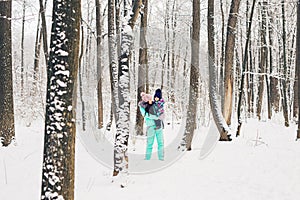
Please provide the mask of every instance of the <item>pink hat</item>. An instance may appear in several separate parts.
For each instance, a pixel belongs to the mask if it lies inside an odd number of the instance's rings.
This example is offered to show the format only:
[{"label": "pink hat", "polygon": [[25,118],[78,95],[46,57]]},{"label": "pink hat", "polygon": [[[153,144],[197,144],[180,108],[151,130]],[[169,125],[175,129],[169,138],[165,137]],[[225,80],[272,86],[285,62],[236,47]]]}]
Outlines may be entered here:
[{"label": "pink hat", "polygon": [[152,96],[149,94],[144,93],[146,92],[141,92],[141,95],[142,101],[147,102],[151,100],[152,100]]}]

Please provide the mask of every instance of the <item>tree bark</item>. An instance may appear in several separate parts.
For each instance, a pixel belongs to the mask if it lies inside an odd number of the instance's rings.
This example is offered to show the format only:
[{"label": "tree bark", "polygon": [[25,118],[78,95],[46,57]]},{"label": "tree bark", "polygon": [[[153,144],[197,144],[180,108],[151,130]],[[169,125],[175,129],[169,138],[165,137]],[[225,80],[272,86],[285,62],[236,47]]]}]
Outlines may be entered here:
[{"label": "tree bark", "polygon": [[297,78],[295,82],[295,84],[297,84],[298,89],[297,89],[298,96],[298,122],[297,139],[300,139],[300,104],[299,106],[300,99],[299,90],[298,90],[300,88],[300,83],[299,79],[300,75],[300,0],[298,0],[297,5],[297,31],[296,48],[296,68]]},{"label": "tree bark", "polygon": [[266,39],[266,32],[267,34],[266,27],[267,27],[266,20],[266,6],[267,2],[264,0],[263,0],[262,5],[261,15],[261,19],[260,38],[261,38],[260,43],[261,41],[259,67],[259,68],[258,72],[262,74],[259,75],[259,80],[257,105],[257,116],[260,121],[261,119],[261,114],[263,102],[263,97],[265,80],[265,76],[267,59],[268,51]]},{"label": "tree bark", "polygon": [[46,103],[44,147],[42,171],[42,176],[41,199],[63,199],[74,200],[75,149],[76,127],[76,91],[76,87],[78,68],[80,33],[81,5],[80,0],[63,0],[61,1],[53,1],[53,7],[52,24],[50,48],[51,49],[48,63],[47,74],[47,92]]},{"label": "tree bark", "polygon": [[208,50],[209,56],[208,54],[209,72],[209,95],[210,105],[214,121],[217,127],[220,134],[220,140],[227,141],[231,140],[230,139],[227,134],[229,129],[221,113],[221,103],[218,99],[217,90],[217,71],[215,63],[215,40],[214,19],[214,0],[208,0],[208,13],[207,18],[208,22],[207,26],[208,30]]},{"label": "tree bark", "polygon": [[21,97],[23,102],[24,92],[24,65],[25,67],[24,60],[24,48],[25,32],[25,22],[26,6],[26,0],[23,0],[23,5],[22,14],[23,14],[22,18],[22,22],[21,39],[21,53],[20,51],[21,57],[21,64],[20,62],[21,68]]},{"label": "tree bark", "polygon": [[224,107],[223,114],[226,122],[229,126],[231,123],[232,104],[233,96],[233,64],[234,52],[236,33],[236,25],[238,12],[239,10],[240,0],[232,0],[231,5],[230,12],[228,20],[227,31],[226,47],[225,54],[225,71],[224,92],[225,92],[224,99]]},{"label": "tree bark", "polygon": [[283,114],[285,121],[285,126],[288,127],[289,125],[288,109],[287,94],[287,75],[288,71],[287,67],[286,50],[286,29],[285,25],[286,21],[285,16],[285,1],[283,0],[281,1],[282,7],[282,31],[283,57],[283,71],[284,79],[281,79],[281,83],[282,87],[281,87],[283,112]]},{"label": "tree bark", "polygon": [[96,24],[97,42],[97,79],[98,83],[97,88],[98,109],[98,127],[99,129],[103,128],[103,108],[102,89],[102,75],[101,56],[101,40],[102,36],[101,17],[101,5],[99,1],[100,0],[95,0],[96,10]]},{"label": "tree bark", "polygon": [[[130,103],[129,95],[130,97],[129,86],[130,81],[129,70],[129,57],[132,49],[133,39],[132,30],[137,19],[135,17],[137,12],[139,13],[141,6],[134,6],[133,8],[123,0],[124,10],[124,14],[122,22],[121,31],[121,50],[118,63],[119,64],[118,73],[119,82],[118,86],[119,94],[119,107],[117,111],[117,115],[118,115],[116,123],[117,127],[117,132],[115,137],[114,152],[114,168],[113,175],[116,176],[121,172],[127,175],[128,171],[128,144],[130,120]],[[128,22],[125,20],[129,18],[130,11],[134,12]],[[138,5],[137,1],[142,1],[140,0],[135,0],[134,5]]]},{"label": "tree bark", "polygon": [[[148,4],[148,0],[143,0],[143,11],[141,15],[140,36],[139,60],[138,75],[138,80],[137,97],[137,101],[139,101],[141,92],[145,92],[148,93],[147,86],[149,83],[147,82],[148,78],[147,79],[148,73],[148,54],[146,36],[147,32]],[[136,120],[136,126],[135,130],[137,135],[143,135],[143,127],[144,121],[143,117],[139,111],[139,107],[137,107]]]},{"label": "tree bark", "polygon": [[39,0],[40,8],[40,13],[42,21],[42,27],[41,31],[42,29],[43,41],[43,45],[45,60],[46,64],[48,61],[48,45],[47,38],[48,40],[47,33],[47,27],[45,14],[45,10],[47,2],[47,0],[45,0],[45,6],[43,6],[43,0]]},{"label": "tree bark", "polygon": [[246,69],[246,67],[248,59],[248,48],[251,32],[252,22],[254,11],[256,0],[253,0],[253,2],[250,16],[249,21],[249,26],[247,32],[246,45],[245,43],[244,56],[242,66],[241,83],[240,82],[239,94],[237,110],[237,112],[238,126],[236,136],[239,136],[240,134],[240,130],[242,125],[241,114],[241,106],[243,98],[244,88],[244,82],[246,74],[245,75]]},{"label": "tree bark", "polygon": [[10,145],[15,136],[14,114],[13,91],[13,86],[12,63],[12,45],[11,24],[12,0],[8,0],[6,1],[0,1],[0,62],[0,121],[0,146],[6,146]]},{"label": "tree bark", "polygon": [[193,0],[193,9],[192,13],[193,17],[192,29],[191,48],[191,58],[190,81],[189,96],[188,105],[187,116],[184,135],[182,141],[181,146],[189,151],[192,149],[192,141],[194,133],[196,126],[197,100],[198,96],[199,78],[200,74],[199,73],[199,53],[200,31],[200,0]]}]

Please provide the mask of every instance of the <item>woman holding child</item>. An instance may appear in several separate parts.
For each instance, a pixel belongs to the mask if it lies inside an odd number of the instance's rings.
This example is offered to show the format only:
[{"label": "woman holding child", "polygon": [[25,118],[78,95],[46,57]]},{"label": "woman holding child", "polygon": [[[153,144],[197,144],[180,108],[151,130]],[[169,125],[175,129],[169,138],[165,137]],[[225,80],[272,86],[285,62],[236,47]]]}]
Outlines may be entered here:
[{"label": "woman holding child", "polygon": [[160,89],[156,89],[153,101],[152,98],[150,94],[147,94],[143,92],[141,93],[142,101],[139,102],[139,106],[141,113],[144,117],[146,126],[147,136],[147,140],[146,155],[145,159],[150,160],[152,153],[153,146],[155,137],[156,137],[158,148],[158,156],[159,160],[164,160],[164,148],[163,131],[164,107],[164,101],[162,97],[162,93]]}]

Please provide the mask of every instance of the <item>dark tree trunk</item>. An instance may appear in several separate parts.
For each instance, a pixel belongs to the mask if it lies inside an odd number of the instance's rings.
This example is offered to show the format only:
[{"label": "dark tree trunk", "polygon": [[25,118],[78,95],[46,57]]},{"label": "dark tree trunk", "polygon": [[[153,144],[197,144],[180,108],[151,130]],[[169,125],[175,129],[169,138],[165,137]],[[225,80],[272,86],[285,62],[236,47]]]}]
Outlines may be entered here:
[{"label": "dark tree trunk", "polygon": [[[147,31],[148,4],[148,0],[143,0],[143,11],[141,15],[140,36],[139,60],[138,75],[138,80],[137,97],[137,101],[139,101],[141,92],[150,92],[147,90],[148,80],[148,54],[146,37]],[[143,127],[144,121],[143,117],[139,111],[139,107],[137,107],[136,122],[136,134],[139,135],[143,135]]]},{"label": "dark tree trunk", "polygon": [[47,5],[47,0],[45,0],[45,4],[44,4],[45,6],[43,6],[43,0],[39,0],[40,8],[40,13],[42,21],[42,27],[41,31],[42,29],[43,41],[43,45],[45,60],[46,64],[48,61],[48,45],[47,38],[48,40],[47,33],[47,27],[45,13],[46,3]]},{"label": "dark tree trunk", "polygon": [[0,121],[0,146],[7,146],[11,143],[15,136],[14,115],[13,90],[12,64],[12,50],[11,19],[11,15],[12,1],[8,0],[6,1],[0,1],[0,62]]},{"label": "dark tree trunk", "polygon": [[101,39],[102,35],[101,18],[101,5],[99,1],[100,0],[95,0],[96,8],[96,23],[97,41],[97,79],[98,83],[97,88],[98,109],[98,127],[99,129],[103,128],[103,108],[102,89],[102,75],[101,56]]},{"label": "dark tree trunk", "polygon": [[300,83],[299,79],[300,75],[300,0],[298,0],[297,7],[297,31],[296,48],[296,64],[297,78],[295,84],[298,84],[298,88],[297,90],[298,94],[298,126],[297,135],[297,139],[300,139],[300,104],[299,106],[300,99],[299,90],[298,90],[300,88]]},{"label": "dark tree trunk", "polygon": [[183,140],[181,146],[185,147],[188,151],[191,150],[191,146],[194,133],[196,126],[197,101],[198,96],[199,78],[200,74],[199,73],[199,53],[200,31],[200,0],[193,0],[193,21],[192,26],[191,51],[191,61],[190,78],[189,99],[185,129]]},{"label": "dark tree trunk", "polygon": [[78,69],[80,34],[81,4],[79,0],[64,0],[53,2],[52,30],[51,31],[50,53],[47,72],[47,92],[46,103],[45,126],[44,151],[43,156],[41,199],[63,199],[74,200],[75,149],[76,127],[76,117],[75,113],[76,107],[76,85]]},{"label": "dark tree trunk", "polygon": [[25,32],[25,22],[26,6],[26,0],[23,0],[23,10],[22,23],[21,40],[21,53],[20,51],[21,57],[21,94],[22,100],[23,102],[24,92],[24,68],[25,64],[24,63],[24,48]]},{"label": "dark tree trunk", "polygon": [[242,66],[242,70],[241,81],[239,90],[239,94],[237,110],[238,126],[236,136],[239,136],[240,134],[240,130],[242,125],[241,114],[241,106],[243,98],[244,88],[244,82],[246,74],[245,75],[246,69],[246,67],[248,59],[248,47],[250,39],[251,32],[252,22],[254,11],[256,0],[253,0],[253,2],[250,17],[249,22],[249,26],[247,32],[246,45],[245,43],[244,56]]},{"label": "dark tree trunk", "polygon": [[266,40],[266,32],[267,34],[266,27],[267,27],[266,22],[266,6],[267,2],[265,0],[262,2],[261,19],[260,37],[261,39],[260,55],[259,66],[259,70],[258,70],[261,75],[259,76],[259,80],[257,105],[257,116],[260,121],[261,119],[261,115],[263,102],[263,98],[265,81],[265,76],[268,50]]},{"label": "dark tree trunk", "polygon": [[287,76],[288,70],[286,54],[286,29],[285,8],[285,1],[283,0],[281,1],[282,7],[282,31],[283,57],[283,67],[284,79],[281,79],[281,83],[282,87],[281,87],[283,112],[283,114],[285,121],[285,126],[288,127],[289,125],[288,109],[287,92]]}]

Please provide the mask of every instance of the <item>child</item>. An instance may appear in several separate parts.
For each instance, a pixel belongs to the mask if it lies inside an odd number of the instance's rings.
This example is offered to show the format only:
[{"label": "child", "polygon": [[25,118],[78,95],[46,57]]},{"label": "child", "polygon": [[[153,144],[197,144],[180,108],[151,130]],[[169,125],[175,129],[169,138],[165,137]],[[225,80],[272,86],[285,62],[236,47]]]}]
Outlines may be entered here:
[{"label": "child", "polygon": [[156,128],[156,129],[160,129],[163,124],[164,114],[164,99],[162,97],[162,93],[160,89],[157,89],[155,92],[154,99],[154,103],[156,115],[159,117],[159,120],[155,120]]}]

